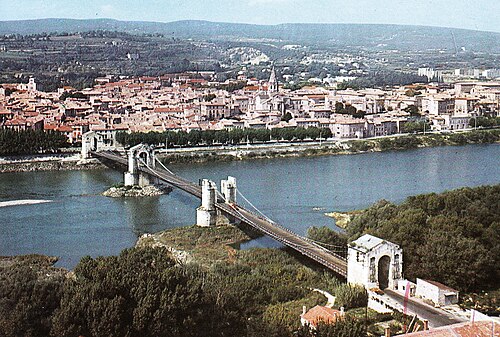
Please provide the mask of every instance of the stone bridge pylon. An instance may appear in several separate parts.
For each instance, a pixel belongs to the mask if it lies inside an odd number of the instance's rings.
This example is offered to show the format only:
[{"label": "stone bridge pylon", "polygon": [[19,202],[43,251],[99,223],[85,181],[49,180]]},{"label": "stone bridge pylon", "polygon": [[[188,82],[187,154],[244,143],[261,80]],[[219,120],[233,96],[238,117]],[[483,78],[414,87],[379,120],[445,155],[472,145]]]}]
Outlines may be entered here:
[{"label": "stone bridge pylon", "polygon": [[124,174],[124,186],[138,186],[142,187],[150,185],[155,183],[154,178],[147,174],[140,171],[139,168],[142,167],[153,169],[155,168],[156,160],[154,150],[155,149],[151,146],[143,144],[139,144],[127,150],[128,164],[128,170]]},{"label": "stone bridge pylon", "polygon": [[[202,202],[201,206],[197,208],[197,225],[203,227],[211,226],[216,224],[217,216],[216,204],[219,194],[216,183],[208,179],[204,179],[201,181],[202,197]],[[231,204],[236,202],[236,179],[229,176],[227,180],[222,180],[221,183],[222,196],[225,202]],[[231,222],[234,219],[230,219]]]}]

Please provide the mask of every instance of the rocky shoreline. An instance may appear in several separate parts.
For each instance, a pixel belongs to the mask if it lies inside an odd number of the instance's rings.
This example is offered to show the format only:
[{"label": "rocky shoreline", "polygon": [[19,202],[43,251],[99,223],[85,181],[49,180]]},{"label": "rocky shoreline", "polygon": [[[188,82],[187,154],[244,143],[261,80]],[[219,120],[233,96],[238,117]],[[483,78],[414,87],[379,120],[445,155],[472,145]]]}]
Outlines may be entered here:
[{"label": "rocky shoreline", "polygon": [[0,173],[19,172],[50,171],[88,170],[103,169],[107,167],[96,159],[81,160],[75,159],[70,160],[62,159],[54,159],[50,160],[40,160],[28,161],[30,160],[15,162],[17,161],[0,162]]},{"label": "rocky shoreline", "polygon": [[335,219],[335,225],[343,229],[346,229],[349,224],[352,220],[355,215],[362,213],[362,211],[351,211],[347,212],[334,212],[324,213],[325,216]]},{"label": "rocky shoreline", "polygon": [[172,190],[172,186],[162,185],[151,185],[143,187],[135,186],[128,186],[112,187],[102,193],[103,196],[115,198],[132,197],[151,197],[158,196],[170,193]]}]

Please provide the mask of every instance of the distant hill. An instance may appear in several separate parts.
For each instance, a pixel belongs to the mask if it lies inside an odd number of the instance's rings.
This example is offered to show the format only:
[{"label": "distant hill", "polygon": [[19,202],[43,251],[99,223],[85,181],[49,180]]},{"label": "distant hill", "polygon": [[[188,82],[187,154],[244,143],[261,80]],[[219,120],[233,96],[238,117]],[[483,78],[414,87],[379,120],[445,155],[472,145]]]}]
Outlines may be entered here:
[{"label": "distant hill", "polygon": [[441,49],[452,51],[464,49],[467,51],[500,53],[500,33],[436,27],[395,25],[365,24],[295,24],[261,25],[210,22],[206,21],[180,21],[165,23],[157,22],[123,21],[108,19],[90,19],[86,20],[66,19],[38,19],[40,20],[0,21],[0,34],[31,34],[57,32],[80,32],[92,30],[102,30],[119,31],[138,34],[147,33],[158,33],[179,38],[210,39],[216,40],[253,39],[268,39],[281,40],[287,42],[317,44],[325,46],[342,46],[410,50]]}]

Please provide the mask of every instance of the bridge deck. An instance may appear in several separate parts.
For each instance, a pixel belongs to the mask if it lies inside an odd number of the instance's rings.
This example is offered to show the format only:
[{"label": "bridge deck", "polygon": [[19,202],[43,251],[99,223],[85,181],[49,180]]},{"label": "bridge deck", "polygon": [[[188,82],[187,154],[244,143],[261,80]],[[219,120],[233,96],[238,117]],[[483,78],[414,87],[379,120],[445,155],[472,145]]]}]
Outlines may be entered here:
[{"label": "bridge deck", "polygon": [[[345,277],[347,276],[347,263],[345,258],[333,253],[284,227],[255,214],[241,206],[236,204],[230,205],[221,201],[215,205],[218,210],[235,218],[251,226],[276,240],[310,258],[339,274]],[[198,198],[202,196],[201,187],[189,181],[179,177],[164,170],[152,169],[145,167],[140,167],[141,171],[164,181]],[[127,159],[121,156],[111,152],[93,152],[92,154],[98,157],[104,158],[123,165],[127,165]]]}]

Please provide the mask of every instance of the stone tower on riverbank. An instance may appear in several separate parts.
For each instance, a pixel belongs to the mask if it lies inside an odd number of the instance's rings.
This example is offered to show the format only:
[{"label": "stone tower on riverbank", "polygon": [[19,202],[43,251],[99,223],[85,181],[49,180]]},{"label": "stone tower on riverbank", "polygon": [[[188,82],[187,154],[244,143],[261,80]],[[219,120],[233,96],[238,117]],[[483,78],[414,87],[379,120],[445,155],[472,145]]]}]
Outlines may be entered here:
[{"label": "stone tower on riverbank", "polygon": [[402,279],[403,257],[402,250],[398,245],[368,234],[366,234],[349,244],[348,249],[348,270],[347,281],[350,283],[360,284],[364,286],[368,289],[378,288],[382,290],[387,288],[392,289],[397,289],[398,281]]}]

